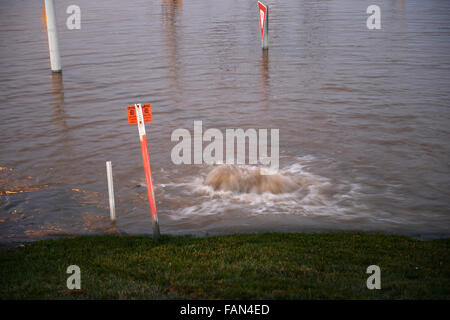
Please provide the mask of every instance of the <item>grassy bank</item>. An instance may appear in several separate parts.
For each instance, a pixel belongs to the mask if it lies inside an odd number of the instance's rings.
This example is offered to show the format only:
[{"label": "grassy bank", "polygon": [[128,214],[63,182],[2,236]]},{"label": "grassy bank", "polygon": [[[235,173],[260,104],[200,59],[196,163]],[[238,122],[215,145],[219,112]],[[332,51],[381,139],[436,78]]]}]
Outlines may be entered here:
[{"label": "grassy bank", "polygon": [[[0,299],[56,298],[92,298],[203,299],[423,299],[450,299],[450,239],[423,241],[397,236],[344,233],[306,234],[277,233],[254,234],[205,237],[201,238],[164,236],[158,244],[151,237],[137,236],[93,236],[40,241],[28,244],[23,248],[0,249]],[[381,268],[381,290],[368,290],[366,286],[366,267],[374,264]],[[67,290],[67,267],[74,264],[81,268],[81,290]]]}]

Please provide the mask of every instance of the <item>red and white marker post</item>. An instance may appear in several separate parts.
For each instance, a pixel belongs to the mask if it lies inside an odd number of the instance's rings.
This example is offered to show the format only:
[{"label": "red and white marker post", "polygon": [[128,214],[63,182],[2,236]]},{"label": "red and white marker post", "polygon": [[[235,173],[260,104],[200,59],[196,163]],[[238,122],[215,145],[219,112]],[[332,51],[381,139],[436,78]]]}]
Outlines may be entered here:
[{"label": "red and white marker post", "polygon": [[264,49],[268,49],[268,38],[269,18],[269,6],[262,3],[258,1],[258,5],[261,34],[262,44],[262,48]]},{"label": "red and white marker post", "polygon": [[151,104],[144,104],[143,108],[141,104],[135,104],[135,106],[127,106],[128,124],[138,124],[139,135],[143,159],[144,168],[146,180],[148,195],[152,221],[153,233],[155,240],[159,240],[160,234],[156,204],[155,200],[153,184],[151,172],[150,162],[145,129],[145,122],[152,122]]}]

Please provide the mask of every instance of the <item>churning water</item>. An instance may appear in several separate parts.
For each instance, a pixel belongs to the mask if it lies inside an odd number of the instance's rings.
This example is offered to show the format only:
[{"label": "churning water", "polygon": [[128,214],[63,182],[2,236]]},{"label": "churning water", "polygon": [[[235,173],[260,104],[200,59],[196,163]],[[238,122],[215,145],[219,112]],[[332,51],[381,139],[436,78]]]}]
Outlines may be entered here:
[{"label": "churning water", "polygon": [[[107,232],[152,233],[137,127],[127,125],[125,106],[137,103],[152,103],[153,123],[146,126],[161,229],[162,233],[183,234],[276,231],[331,231],[352,230],[394,233],[431,237],[448,237],[450,233],[450,27],[450,2],[436,0],[420,1],[377,1],[381,9],[381,30],[368,30],[366,9],[373,1],[348,0],[324,1],[303,0],[270,1],[270,50],[262,52],[256,1],[161,1],[76,0],[81,9],[81,30],[68,30],[66,9],[74,1],[60,0],[56,5],[63,70],[62,76],[50,72],[46,33],[41,21],[41,1],[4,0],[0,4],[0,103],[0,236],[2,240],[32,239],[75,234],[101,234]],[[178,128],[193,130],[193,120],[202,120],[204,128],[268,128],[279,128],[280,170],[276,176],[261,176],[257,165],[226,166],[176,165],[171,162],[171,133]],[[105,161],[112,161],[116,196],[117,224],[111,225],[109,217]]]}]

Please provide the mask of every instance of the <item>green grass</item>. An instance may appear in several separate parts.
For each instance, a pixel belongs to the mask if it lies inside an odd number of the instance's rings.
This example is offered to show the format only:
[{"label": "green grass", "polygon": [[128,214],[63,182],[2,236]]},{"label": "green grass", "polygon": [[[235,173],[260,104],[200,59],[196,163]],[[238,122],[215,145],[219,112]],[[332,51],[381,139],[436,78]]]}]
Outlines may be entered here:
[{"label": "green grass", "polygon": [[[323,233],[313,234],[291,233],[266,233],[202,237],[180,236],[163,236],[158,243],[146,236],[90,236],[40,241],[28,244],[23,248],[0,249],[0,299],[165,299],[450,299],[449,239],[422,241],[400,236],[352,233]],[[368,290],[366,286],[366,268],[374,264],[381,268],[381,290]],[[67,267],[74,264],[81,268],[81,290],[70,290],[66,288]]]}]

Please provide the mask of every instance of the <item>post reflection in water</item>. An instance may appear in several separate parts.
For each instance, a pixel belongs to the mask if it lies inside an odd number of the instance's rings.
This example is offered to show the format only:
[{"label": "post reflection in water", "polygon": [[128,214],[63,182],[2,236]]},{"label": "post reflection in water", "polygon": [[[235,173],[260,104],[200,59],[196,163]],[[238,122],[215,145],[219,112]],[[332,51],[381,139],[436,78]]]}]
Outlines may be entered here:
[{"label": "post reflection in water", "polygon": [[262,84],[261,88],[263,92],[264,101],[268,102],[270,91],[270,84],[269,79],[270,81],[269,68],[269,50],[262,50],[260,66],[261,76],[261,84]]},{"label": "post reflection in water", "polygon": [[49,120],[51,124],[58,128],[59,134],[59,142],[55,146],[58,150],[55,152],[60,155],[66,155],[64,156],[60,156],[57,161],[65,161],[66,157],[73,157],[73,144],[74,142],[71,137],[70,132],[70,128],[67,122],[68,115],[65,109],[64,86],[62,73],[52,73],[51,75],[52,91],[51,89],[53,112],[51,117]]},{"label": "post reflection in water", "polygon": [[66,120],[67,115],[64,109],[64,89],[63,78],[62,73],[51,73],[52,83],[52,88],[53,104],[54,110],[53,117],[51,120],[55,125],[62,129],[62,131],[67,132],[68,128]]},{"label": "post reflection in water", "polygon": [[176,103],[180,102],[181,87],[179,81],[179,65],[178,45],[177,20],[178,16],[182,8],[182,0],[164,0],[163,5],[163,13],[162,17],[163,19],[166,38],[166,44],[168,53],[167,56],[168,59],[170,86],[172,90],[168,90],[171,94],[173,102]]}]

